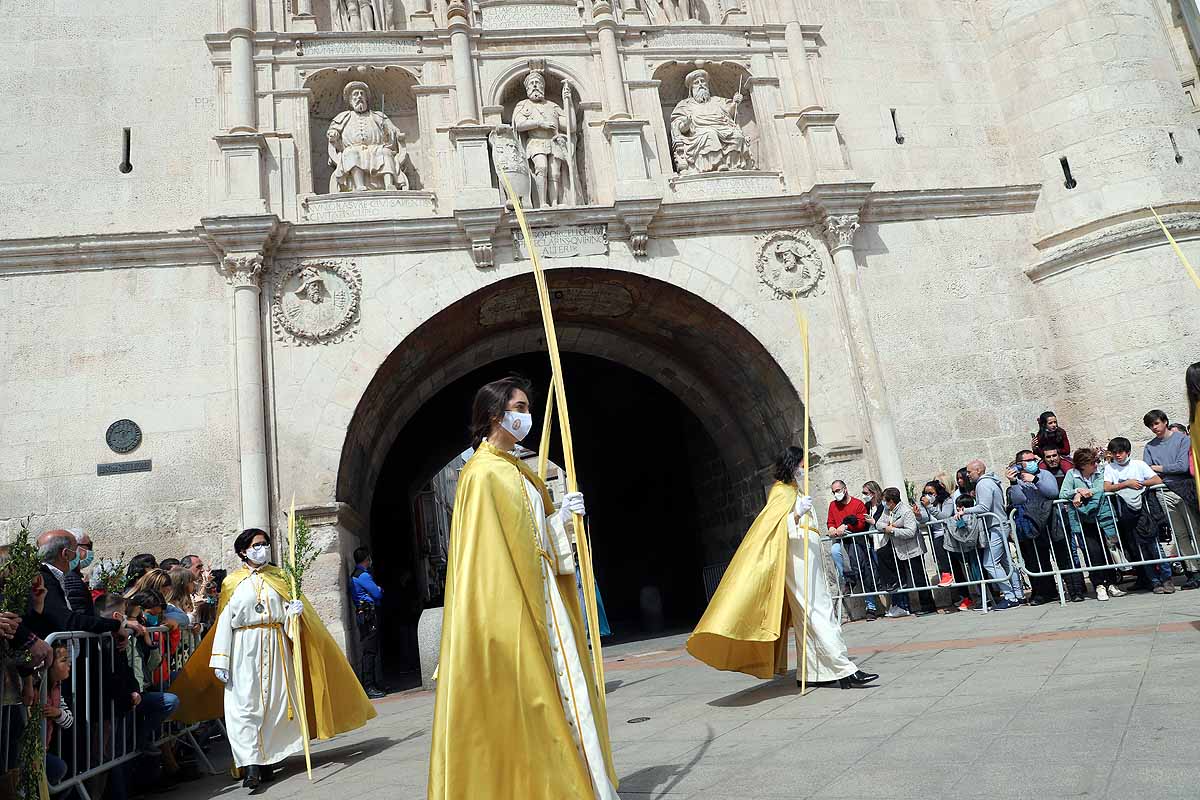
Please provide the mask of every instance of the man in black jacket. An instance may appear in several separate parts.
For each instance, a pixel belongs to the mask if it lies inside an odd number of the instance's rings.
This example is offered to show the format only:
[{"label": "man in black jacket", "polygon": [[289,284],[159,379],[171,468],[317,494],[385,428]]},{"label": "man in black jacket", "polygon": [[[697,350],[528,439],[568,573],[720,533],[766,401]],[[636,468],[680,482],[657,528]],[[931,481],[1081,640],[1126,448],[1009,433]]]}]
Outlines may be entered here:
[{"label": "man in black jacket", "polygon": [[129,629],[139,635],[144,632],[144,628],[136,622],[129,620],[122,622],[115,619],[104,619],[72,608],[67,598],[64,587],[65,575],[69,569],[71,560],[77,557],[77,545],[74,535],[64,530],[53,530],[42,534],[37,541],[39,559],[42,563],[41,574],[47,591],[43,609],[40,613],[33,609],[24,620],[31,631],[43,639],[53,633],[67,631],[81,631],[100,634],[112,632],[122,638]]}]

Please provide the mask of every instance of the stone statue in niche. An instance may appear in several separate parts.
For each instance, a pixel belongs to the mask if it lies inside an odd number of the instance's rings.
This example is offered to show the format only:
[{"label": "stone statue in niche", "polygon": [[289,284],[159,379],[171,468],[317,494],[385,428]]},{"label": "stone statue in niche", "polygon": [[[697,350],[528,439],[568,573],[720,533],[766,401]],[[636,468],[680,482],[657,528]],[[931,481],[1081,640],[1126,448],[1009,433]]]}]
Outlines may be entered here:
[{"label": "stone statue in niche", "polygon": [[576,204],[581,196],[575,147],[575,110],[571,86],[564,80],[562,94],[563,106],[546,98],[546,84],[544,74],[539,70],[531,70],[524,79],[526,98],[517,103],[512,114],[511,126],[523,139],[522,143],[532,176],[531,195],[535,208]]},{"label": "stone statue in niche", "polygon": [[396,0],[331,0],[331,17],[338,31],[377,31],[398,30],[400,27],[396,18]]},{"label": "stone statue in niche", "polygon": [[410,182],[401,168],[408,157],[405,145],[405,135],[381,112],[369,110],[371,95],[369,87],[361,81],[352,81],[343,88],[343,96],[350,108],[334,117],[327,131],[329,161],[335,168],[330,180],[330,192],[361,191],[376,189],[407,190]]},{"label": "stone statue in niche", "polygon": [[689,96],[676,105],[671,116],[672,151],[676,167],[681,174],[694,174],[721,171],[750,169],[754,167],[749,141],[736,122],[737,109],[743,98],[739,92],[730,99],[712,96],[709,86],[709,73],[698,68],[687,75],[685,81]]}]

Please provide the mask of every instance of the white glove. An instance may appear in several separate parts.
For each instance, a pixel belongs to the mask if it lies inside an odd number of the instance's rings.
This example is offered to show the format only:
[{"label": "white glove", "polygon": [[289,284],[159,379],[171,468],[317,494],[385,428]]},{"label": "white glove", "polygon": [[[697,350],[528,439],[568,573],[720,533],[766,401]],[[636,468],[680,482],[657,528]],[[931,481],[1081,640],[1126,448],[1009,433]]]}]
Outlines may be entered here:
[{"label": "white glove", "polygon": [[302,614],[304,609],[303,600],[292,600],[285,604],[285,613],[289,616],[297,616]]},{"label": "white glove", "polygon": [[223,684],[228,684],[231,676],[228,670],[219,668],[215,668],[214,671],[216,678]]},{"label": "white glove", "polygon": [[813,501],[810,496],[802,495],[797,498],[795,505],[795,513],[801,517],[808,513],[813,508]]},{"label": "white glove", "polygon": [[582,516],[586,515],[586,511],[584,497],[581,492],[574,492],[565,494],[563,499],[559,514],[565,526],[572,524],[573,520],[573,515],[577,513]]}]

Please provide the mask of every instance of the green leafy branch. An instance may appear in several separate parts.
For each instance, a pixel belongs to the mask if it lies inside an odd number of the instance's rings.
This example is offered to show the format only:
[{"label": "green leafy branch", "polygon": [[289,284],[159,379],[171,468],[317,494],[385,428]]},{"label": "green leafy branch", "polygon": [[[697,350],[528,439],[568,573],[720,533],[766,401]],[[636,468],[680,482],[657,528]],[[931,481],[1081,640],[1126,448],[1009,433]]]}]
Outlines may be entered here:
[{"label": "green leafy branch", "polygon": [[1,568],[4,580],[3,589],[3,597],[0,601],[0,610],[20,615],[26,614],[34,581],[40,573],[40,563],[28,527],[31,517],[27,517],[21,524],[19,533],[9,547],[9,556]]},{"label": "green leafy branch", "polygon": [[282,555],[283,568],[289,579],[294,579],[297,596],[303,591],[303,576],[313,564],[320,553],[320,548],[305,519],[301,515],[296,515],[294,536],[295,540],[295,564],[291,559],[291,542],[287,542]]}]

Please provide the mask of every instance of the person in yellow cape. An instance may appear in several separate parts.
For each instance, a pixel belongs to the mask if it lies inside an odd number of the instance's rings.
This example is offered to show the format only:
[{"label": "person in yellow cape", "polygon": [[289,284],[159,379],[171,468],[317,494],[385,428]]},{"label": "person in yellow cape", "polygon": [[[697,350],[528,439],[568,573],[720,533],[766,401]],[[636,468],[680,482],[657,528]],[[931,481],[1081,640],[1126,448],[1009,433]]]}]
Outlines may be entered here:
[{"label": "person in yellow cape", "polygon": [[286,632],[288,618],[301,614],[301,644],[304,668],[304,700],[309,734],[321,740],[360,727],[377,715],[346,659],[305,597],[293,598],[284,570],[270,564],[270,535],[259,529],[246,529],[235,539],[234,550],[245,566],[228,574],[222,585],[217,621],[171,686],[181,703],[173,719],[187,723],[223,717],[236,768],[245,768],[243,786],[252,789],[273,778],[273,766],[288,756],[303,752],[304,743],[300,725],[291,644]]},{"label": "person in yellow cape", "polygon": [[[862,671],[849,659],[825,576],[819,533],[799,522],[812,508],[812,498],[799,495],[798,484],[803,475],[803,448],[790,445],[775,463],[774,481],[765,506],[742,541],[706,611],[686,644],[691,656],[717,669],[741,672],[766,680],[787,670],[787,629],[794,624],[798,644],[802,640],[804,614],[808,611],[807,673],[811,685],[834,684],[847,688],[876,680],[880,676]],[[804,568],[806,563],[809,571],[806,602]]]},{"label": "person in yellow cape", "polygon": [[568,493],[558,514],[542,480],[512,452],[532,427],[528,381],[514,376],[482,386],[473,402],[471,434],[475,451],[460,473],[452,518],[427,798],[438,800],[618,800],[603,701],[591,670],[586,631],[576,592],[572,544],[564,523],[572,512],[584,514],[583,494]]}]

